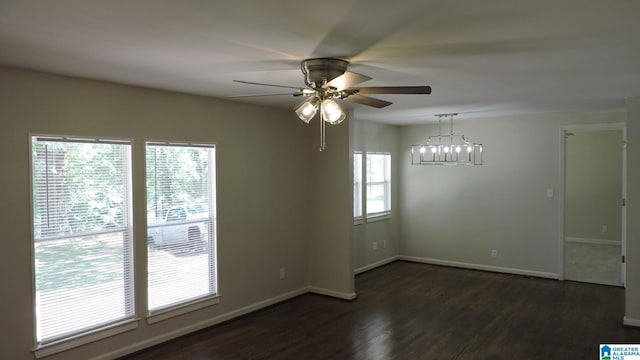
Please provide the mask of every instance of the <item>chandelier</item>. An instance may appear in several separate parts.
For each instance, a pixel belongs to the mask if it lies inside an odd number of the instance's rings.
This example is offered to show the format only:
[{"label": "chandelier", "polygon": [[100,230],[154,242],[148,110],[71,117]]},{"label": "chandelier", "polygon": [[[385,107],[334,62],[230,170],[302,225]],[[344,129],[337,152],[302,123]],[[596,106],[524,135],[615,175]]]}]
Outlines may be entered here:
[{"label": "chandelier", "polygon": [[[465,139],[464,135],[460,135],[454,134],[453,127],[453,117],[459,115],[456,113],[451,113],[447,114],[439,114],[435,115],[439,121],[439,128],[438,135],[429,136],[424,143],[411,145],[411,165],[482,165],[483,161],[483,148],[482,144],[471,142]],[[442,129],[443,118],[449,118],[450,126],[450,130],[449,134],[443,134]]]}]

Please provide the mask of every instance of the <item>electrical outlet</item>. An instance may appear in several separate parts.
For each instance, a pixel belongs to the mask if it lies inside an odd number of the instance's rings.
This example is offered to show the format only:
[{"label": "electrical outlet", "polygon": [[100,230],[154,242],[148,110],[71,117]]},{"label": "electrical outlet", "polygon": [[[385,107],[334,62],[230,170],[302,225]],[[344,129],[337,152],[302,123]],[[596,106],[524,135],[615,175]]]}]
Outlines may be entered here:
[{"label": "electrical outlet", "polygon": [[498,251],[494,249],[492,250],[491,251],[491,257],[493,258],[497,258],[498,256]]},{"label": "electrical outlet", "polygon": [[372,244],[372,248],[373,250],[377,250],[378,248],[378,244],[377,242],[373,242]]},{"label": "electrical outlet", "polygon": [[601,232],[603,233],[607,233],[608,231],[608,226],[606,225],[602,225],[601,228]]},{"label": "electrical outlet", "polygon": [[383,240],[383,248],[385,248],[386,250],[387,246],[387,241],[385,240]]},{"label": "electrical outlet", "polygon": [[280,268],[279,273],[279,277],[281,280],[285,278],[285,268]]}]

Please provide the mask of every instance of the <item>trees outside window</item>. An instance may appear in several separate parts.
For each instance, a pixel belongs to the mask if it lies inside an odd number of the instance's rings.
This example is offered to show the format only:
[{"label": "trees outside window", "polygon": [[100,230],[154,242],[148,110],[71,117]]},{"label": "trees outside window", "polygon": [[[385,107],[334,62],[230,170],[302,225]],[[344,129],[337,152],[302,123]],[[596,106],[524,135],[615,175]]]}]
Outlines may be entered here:
[{"label": "trees outside window", "polygon": [[148,258],[148,301],[150,314],[216,295],[217,290],[215,252],[215,147],[207,145],[173,144],[147,142],[146,147],[147,222]]},{"label": "trees outside window", "polygon": [[133,319],[134,314],[131,215],[131,170],[130,166],[131,146],[128,141],[101,139],[73,139],[33,136],[31,149],[32,161],[33,233],[36,324],[36,338],[39,346]]}]

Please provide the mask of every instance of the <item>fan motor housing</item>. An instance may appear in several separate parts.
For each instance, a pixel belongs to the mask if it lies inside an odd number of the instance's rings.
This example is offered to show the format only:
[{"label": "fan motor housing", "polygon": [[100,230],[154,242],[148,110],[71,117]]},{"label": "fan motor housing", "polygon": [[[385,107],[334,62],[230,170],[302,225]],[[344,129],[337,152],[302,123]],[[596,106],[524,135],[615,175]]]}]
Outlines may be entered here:
[{"label": "fan motor housing", "polygon": [[345,60],[333,58],[314,58],[301,61],[301,69],[304,75],[306,85],[315,89],[320,87],[341,75],[343,75],[347,69],[349,62]]}]

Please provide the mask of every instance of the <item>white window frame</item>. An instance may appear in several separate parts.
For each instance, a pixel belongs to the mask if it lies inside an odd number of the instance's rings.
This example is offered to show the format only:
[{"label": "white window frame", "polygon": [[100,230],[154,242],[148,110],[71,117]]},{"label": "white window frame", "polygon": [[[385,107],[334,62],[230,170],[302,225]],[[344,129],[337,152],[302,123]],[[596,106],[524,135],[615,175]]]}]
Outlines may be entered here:
[{"label": "white window frame", "polygon": [[[208,161],[210,177],[208,193],[209,193],[209,225],[208,229],[209,239],[208,257],[209,259],[209,282],[210,290],[208,294],[198,297],[189,299],[163,307],[151,309],[150,304],[149,278],[147,278],[147,315],[146,317],[148,324],[152,324],[220,303],[220,295],[218,291],[217,266],[217,230],[216,191],[217,185],[216,151],[217,147],[213,144],[200,144],[176,142],[158,141],[145,141],[145,155],[149,145],[155,146],[200,147],[210,149],[209,157]],[[147,224],[147,232],[149,228],[149,224]]]},{"label": "white window frame", "polygon": [[[131,173],[132,139],[94,138],[71,136],[57,136],[30,134],[29,139],[30,155],[29,159],[31,206],[31,214],[32,268],[32,289],[34,308],[34,344],[33,352],[36,359],[45,357],[122,333],[136,329],[139,325],[135,306],[134,269],[133,255],[134,249],[133,232],[133,225],[132,178]],[[76,238],[80,236],[107,234],[117,232],[124,232],[128,243],[128,249],[123,260],[126,267],[124,282],[125,286],[124,293],[129,300],[125,300],[125,315],[108,323],[74,331],[43,341],[38,341],[38,333],[36,277],[35,246],[37,239],[35,232],[35,213],[34,200],[35,190],[34,185],[33,142],[38,141],[45,141],[79,143],[116,144],[129,146],[124,156],[125,208],[125,227],[106,231],[70,235],[61,237],[57,235],[56,239],[69,238]]]},{"label": "white window frame", "polygon": [[[365,161],[365,194],[369,194],[369,187],[375,185],[383,185],[384,193],[383,198],[384,210],[375,212],[369,212],[368,205],[368,195],[364,196],[365,212],[365,217],[368,222],[378,221],[390,218],[392,213],[391,196],[391,176],[392,172],[391,169],[392,163],[391,152],[366,152]],[[370,156],[384,156],[384,162],[383,162],[385,178],[383,182],[374,182],[370,181]]]},{"label": "white window frame", "polygon": [[[353,215],[355,224],[362,224],[364,216],[363,215],[364,209],[363,194],[364,190],[363,188],[364,160],[364,155],[362,151],[355,151],[353,155],[353,191]],[[359,157],[359,161],[355,160]]]}]

